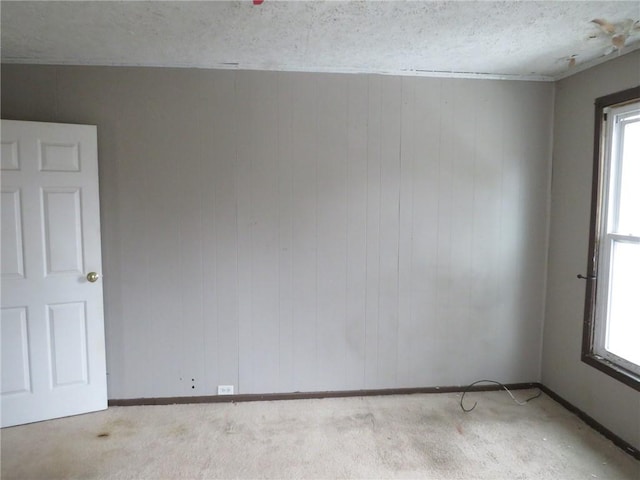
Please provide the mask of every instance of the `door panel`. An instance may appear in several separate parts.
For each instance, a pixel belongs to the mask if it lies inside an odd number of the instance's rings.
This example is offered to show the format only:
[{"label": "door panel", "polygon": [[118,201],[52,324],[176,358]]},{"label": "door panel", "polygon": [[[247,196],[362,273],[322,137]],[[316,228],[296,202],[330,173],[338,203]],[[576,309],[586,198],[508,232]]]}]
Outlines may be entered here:
[{"label": "door panel", "polygon": [[19,166],[18,153],[17,147],[18,145],[16,141],[6,141],[3,139],[1,143],[1,169],[4,171],[15,170],[19,170]]},{"label": "door panel", "polygon": [[85,302],[71,302],[71,303],[52,305],[48,305],[48,327],[50,334],[50,350],[52,354],[51,364],[52,370],[53,387],[87,383],[87,356]]},{"label": "door panel", "polygon": [[0,201],[2,237],[1,254],[1,269],[3,278],[20,278],[24,277],[23,262],[22,225],[22,214],[19,189],[15,188],[13,189],[2,189]]},{"label": "door panel", "polygon": [[52,172],[57,171],[80,171],[79,147],[78,143],[53,143],[39,142],[40,170]]},{"label": "door panel", "polygon": [[0,328],[2,355],[2,382],[1,391],[2,395],[25,393],[30,392],[30,369],[28,332],[27,325],[27,309],[23,307],[2,309],[0,319]]},{"label": "door panel", "polygon": [[43,205],[42,209],[43,213],[42,217],[46,260],[47,275],[66,274],[82,274],[83,269],[82,260],[83,256],[81,235],[82,231],[80,205],[80,188],[63,189],[55,188],[53,189],[43,189],[42,194]]},{"label": "door panel", "polygon": [[101,261],[96,128],[92,126],[9,121],[2,120],[2,239],[2,306],[0,324],[2,354],[1,425],[8,426],[104,409],[107,405],[102,281],[88,282],[88,272],[101,273]]}]

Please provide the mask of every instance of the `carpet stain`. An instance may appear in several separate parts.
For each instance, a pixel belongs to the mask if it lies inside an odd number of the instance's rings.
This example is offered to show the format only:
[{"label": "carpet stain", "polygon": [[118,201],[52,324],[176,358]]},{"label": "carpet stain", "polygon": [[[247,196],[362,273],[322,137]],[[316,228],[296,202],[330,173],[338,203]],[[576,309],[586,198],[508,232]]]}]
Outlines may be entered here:
[{"label": "carpet stain", "polygon": [[463,435],[464,433],[464,432],[461,426],[460,425],[456,425],[456,430],[457,430],[459,434]]},{"label": "carpet stain", "polygon": [[429,412],[422,416],[421,416],[419,420],[422,425],[426,426],[435,427],[439,426],[448,422],[447,418],[441,414],[436,412]]},{"label": "carpet stain", "polygon": [[375,417],[372,413],[367,413],[365,414],[360,414],[354,415],[354,419],[355,419],[363,423],[369,424],[370,423],[372,427],[375,427],[376,422]]},{"label": "carpet stain", "polygon": [[109,422],[112,425],[117,427],[130,428],[135,428],[136,426],[137,425],[133,422],[129,420],[123,419],[116,419]]},{"label": "carpet stain", "polygon": [[451,445],[443,444],[430,443],[428,447],[424,451],[428,460],[429,464],[434,466],[441,471],[448,471],[456,468],[456,462],[454,457],[452,454],[452,450]]},{"label": "carpet stain", "polygon": [[128,437],[134,436],[138,429],[137,425],[132,421],[124,419],[115,419],[104,422],[101,426],[101,434],[96,436],[103,438],[112,435],[119,437],[123,436]]},{"label": "carpet stain", "polygon": [[225,429],[225,433],[230,434],[232,434],[237,433],[238,429],[236,424],[233,422],[228,422],[225,426],[224,431]]},{"label": "carpet stain", "polygon": [[189,433],[189,429],[183,424],[180,424],[175,426],[169,431],[169,435],[181,437],[186,435]]},{"label": "carpet stain", "polygon": [[371,413],[358,413],[348,416],[332,419],[327,422],[327,426],[334,428],[339,432],[343,433],[348,432],[360,432],[364,429],[375,431],[376,427],[376,417]]}]

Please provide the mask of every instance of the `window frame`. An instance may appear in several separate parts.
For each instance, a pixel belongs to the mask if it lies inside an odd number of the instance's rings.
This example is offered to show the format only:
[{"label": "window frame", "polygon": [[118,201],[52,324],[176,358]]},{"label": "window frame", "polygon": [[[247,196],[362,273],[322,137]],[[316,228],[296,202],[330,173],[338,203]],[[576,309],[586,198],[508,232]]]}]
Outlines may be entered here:
[{"label": "window frame", "polygon": [[586,277],[578,276],[586,280],[586,289],[581,360],[593,367],[620,381],[640,392],[640,374],[625,367],[625,360],[617,358],[614,354],[603,355],[599,354],[597,342],[599,329],[605,328],[602,322],[597,322],[596,317],[601,309],[600,302],[596,302],[603,293],[598,294],[598,283],[596,277],[598,271],[600,247],[599,241],[601,227],[603,227],[602,215],[608,193],[608,155],[604,150],[606,145],[605,138],[607,131],[604,114],[606,109],[640,101],[640,86],[598,98],[595,102],[595,118],[593,160],[593,171],[590,224],[588,265]]}]

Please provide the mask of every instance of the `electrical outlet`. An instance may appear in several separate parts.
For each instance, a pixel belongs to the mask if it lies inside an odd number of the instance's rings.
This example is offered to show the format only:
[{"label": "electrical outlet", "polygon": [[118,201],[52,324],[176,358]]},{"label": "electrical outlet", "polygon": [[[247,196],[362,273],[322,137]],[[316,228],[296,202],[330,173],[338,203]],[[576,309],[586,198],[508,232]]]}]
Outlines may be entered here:
[{"label": "electrical outlet", "polygon": [[218,395],[233,395],[234,393],[234,386],[232,385],[218,385]]}]

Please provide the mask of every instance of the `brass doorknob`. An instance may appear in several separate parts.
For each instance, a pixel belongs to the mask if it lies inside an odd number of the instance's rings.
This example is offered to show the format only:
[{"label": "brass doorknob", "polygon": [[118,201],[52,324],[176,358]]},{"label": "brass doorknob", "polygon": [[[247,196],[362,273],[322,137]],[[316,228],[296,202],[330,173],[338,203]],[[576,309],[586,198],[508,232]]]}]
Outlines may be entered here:
[{"label": "brass doorknob", "polygon": [[89,272],[86,277],[89,282],[93,283],[97,281],[99,277],[98,273],[94,272]]}]

